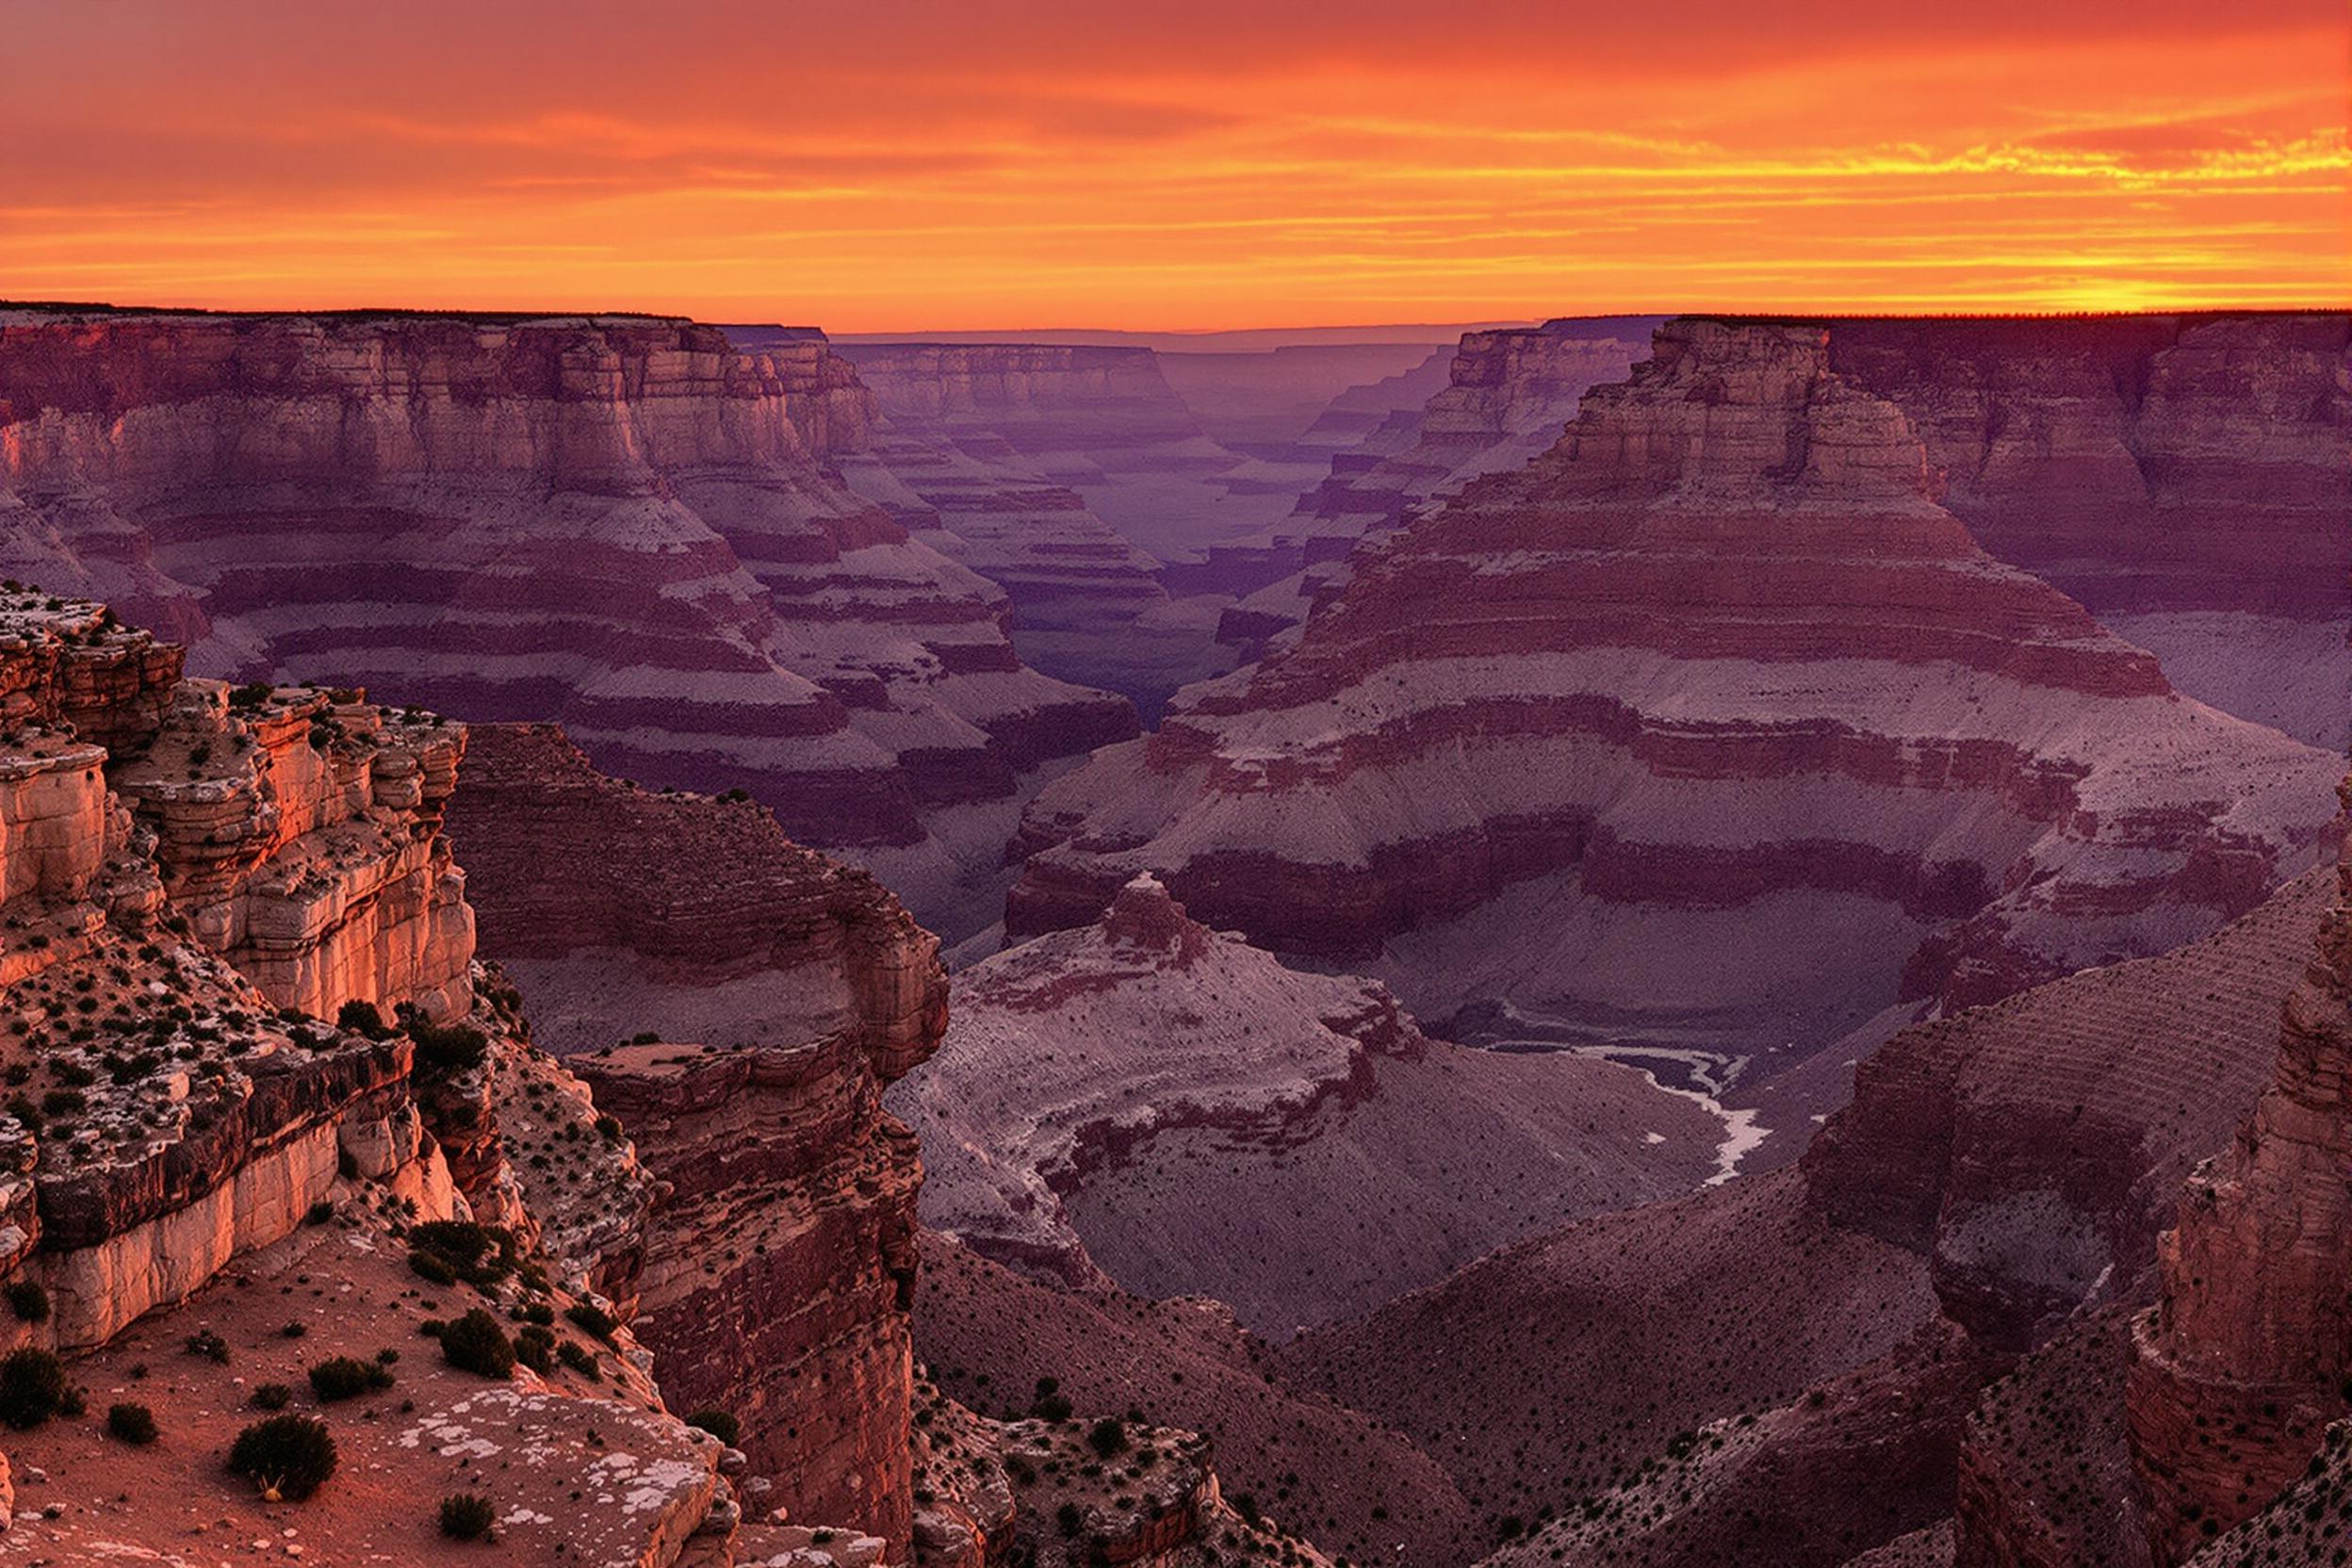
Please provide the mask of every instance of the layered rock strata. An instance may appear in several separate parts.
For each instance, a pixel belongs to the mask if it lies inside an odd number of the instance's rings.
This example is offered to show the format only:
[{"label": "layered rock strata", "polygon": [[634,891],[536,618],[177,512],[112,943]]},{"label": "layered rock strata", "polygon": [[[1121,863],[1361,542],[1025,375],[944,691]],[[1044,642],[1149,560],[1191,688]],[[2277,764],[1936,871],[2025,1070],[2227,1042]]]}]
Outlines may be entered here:
[{"label": "layered rock strata", "polygon": [[1364,970],[1438,1020],[1477,1003],[1516,1005],[1499,1031],[1779,1054],[1775,1068],[1888,1010],[1976,1003],[2093,964],[2173,947],[2245,911],[2314,856],[2338,764],[2328,754],[2180,696],[2156,663],[2043,582],[1988,558],[1941,506],[1922,446],[1899,409],[1834,370],[1825,326],[1688,319],[1668,324],[1630,381],[1588,393],[1576,425],[1536,464],[1474,483],[1446,507],[1356,557],[1350,580],[1286,651],[1189,694],[1150,740],[1107,748],[1042,793],[1024,820],[1025,870],[1006,906],[1014,937],[1086,922],[1136,871],[1152,870],[1193,909],[1279,952]]},{"label": "layered rock strata", "polygon": [[842,487],[825,465],[872,440],[872,398],[820,338],[737,352],[718,330],[662,318],[268,317],[15,312],[0,319],[0,566],[117,599],[188,641],[196,668],[222,676],[386,684],[471,719],[562,718],[606,768],[665,782],[749,789],[785,812],[797,834],[883,866],[942,922],[988,923],[1004,832],[1036,767],[1135,731],[1124,703],[1026,670],[1004,634],[1004,596]]},{"label": "layered rock strata", "polygon": [[2330,1422],[2340,1417],[2352,1367],[2352,1265],[2343,1242],[2352,1224],[2344,1171],[2352,1160],[2352,1108],[2345,1096],[2352,1038],[2352,856],[2347,855],[2307,974],[2284,1003],[2273,1079],[2228,1151],[2197,1168],[2181,1191],[2180,1221],[2160,1248],[2164,1289],[2157,1306],[2134,1323],[2127,1412],[2133,1457],[2148,1494],[2148,1542],[2159,1564],[2181,1561],[2205,1539],[2244,1520],[2305,1471]]},{"label": "layered rock strata", "polygon": [[[240,1429],[309,1386],[340,1456],[337,1474],[288,1518],[284,1534],[331,1560],[427,1560],[445,1549],[433,1498],[479,1495],[510,1551],[641,1568],[712,1568],[778,1560],[741,1521],[774,1488],[735,1451],[666,1410],[629,1321],[646,1279],[656,1186],[614,1119],[562,1064],[531,1045],[516,991],[473,955],[474,923],[441,827],[467,735],[431,713],[370,706],[357,693],[180,679],[177,655],[93,604],[9,589],[0,610],[0,979],[6,980],[5,1256],[13,1343],[67,1351],[72,1382],[132,1393],[163,1441],[89,1443],[82,1409],[11,1408],[10,1447],[24,1478],[52,1492],[8,1537],[46,1561],[172,1556],[187,1547],[189,1505],[202,1524],[253,1488],[274,1513],[284,1475],[229,1476],[220,1463]],[[859,1429],[906,1475],[912,1441],[906,1407],[852,1399],[823,1377],[759,1413],[788,1442],[822,1421]],[[904,1338],[903,1282],[881,1303],[825,1294],[806,1276],[772,1309],[790,1332],[830,1311],[832,1334]],[[827,1215],[854,1250],[862,1221],[911,1220],[911,1184],[903,1204],[858,1185]],[[807,1514],[809,1537],[844,1544],[792,1561],[846,1564],[859,1537]]]},{"label": "layered rock strata", "polygon": [[1094,925],[1037,939],[959,972],[946,1046],[890,1093],[893,1105],[926,1139],[925,1221],[988,1257],[1076,1285],[1110,1280],[1144,1297],[1204,1296],[1228,1303],[1251,1329],[1273,1335],[1371,1308],[1502,1243],[1577,1213],[1631,1205],[1684,1190],[1714,1168],[1721,1120],[1613,1063],[1471,1051],[1428,1038],[1380,985],[1288,971],[1267,954],[1194,922],[1148,874],[1124,887]]},{"label": "layered rock strata", "polygon": [[1993,554],[2050,580],[2130,640],[2159,654],[2174,685],[2189,694],[2340,752],[2352,724],[2352,318],[2344,314],[2234,312],[2018,321],[1840,321],[1832,328],[1831,362],[1841,372],[1902,407],[1949,481],[1945,500]]}]

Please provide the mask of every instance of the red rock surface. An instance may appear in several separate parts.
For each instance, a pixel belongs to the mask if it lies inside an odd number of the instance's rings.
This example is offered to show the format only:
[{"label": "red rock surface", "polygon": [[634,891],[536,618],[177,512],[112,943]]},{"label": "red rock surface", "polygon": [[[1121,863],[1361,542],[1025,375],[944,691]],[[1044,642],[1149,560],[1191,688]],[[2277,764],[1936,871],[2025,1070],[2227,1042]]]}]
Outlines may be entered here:
[{"label": "red rock surface", "polygon": [[738,353],[717,329],[660,318],[527,318],[431,316],[230,317],[16,312],[0,320],[0,567],[62,588],[106,593],[187,639],[201,671],[385,684],[471,719],[562,719],[605,768],[664,782],[750,789],[786,813],[796,833],[882,866],[942,923],[992,918],[1001,845],[1031,769],[1135,730],[1125,704],[1024,670],[1004,635],[1002,592],[923,545],[825,472],[827,459],[871,439],[872,401],[851,368],[814,338]]},{"label": "red rock surface", "polygon": [[1145,1298],[1205,1296],[1226,1303],[1255,1331],[1272,1336],[1369,1310],[1500,1245],[1572,1217],[1673,1196],[1713,1171],[1724,1125],[1695,1103],[1655,1088],[1630,1069],[1581,1057],[1486,1053],[1429,1039],[1379,984],[1286,970],[1267,954],[1193,922],[1154,880],[1138,876],[1089,927],[1040,937],[957,973],[946,1044],[890,1095],[925,1141],[924,1221],[994,1260],[1075,1284],[1109,1278]]},{"label": "red rock surface", "polygon": [[2281,1009],[2274,1077],[2229,1149],[2193,1172],[2182,1192],[2179,1226],[2164,1236],[2160,1254],[2164,1289],[2156,1309],[2135,1321],[2127,1407],[2133,1457],[2149,1496],[2149,1542],[2158,1563],[2180,1562],[2206,1537],[2240,1523],[2304,1472],[2328,1423],[2340,1416],[2352,1366],[2352,1272],[2343,1240],[2352,1230],[2352,1198],[2343,1175],[2352,1157],[2352,1105],[2345,1101],[2352,1046],[2352,855],[2348,852],[2308,972]]},{"label": "red rock surface", "polygon": [[1839,321],[1832,330],[1832,365],[1903,408],[1950,482],[1945,499],[1993,554],[2050,580],[2125,636],[2160,655],[2174,684],[2188,694],[2340,752],[2352,724],[2352,318],[2343,314],[2229,313],[2019,321]]},{"label": "red rock surface", "polygon": [[[36,1561],[166,1560],[262,1545],[323,1560],[416,1560],[436,1550],[438,1498],[463,1489],[488,1496],[510,1554],[644,1568],[731,1561],[736,1506],[720,1446],[663,1410],[625,1326],[594,1339],[558,1315],[629,1275],[648,1193],[625,1139],[605,1126],[579,1083],[527,1045],[511,992],[473,963],[473,923],[440,826],[466,732],[416,709],[391,712],[350,694],[180,679],[177,655],[93,604],[9,592],[0,601],[0,969],[8,1006],[0,1059],[17,1090],[0,1121],[8,1348],[65,1351],[80,1405],[11,1420],[15,1517],[6,1541]],[[306,1385],[306,1370],[339,1353],[395,1370],[356,1406],[318,1396],[342,1462],[317,1500],[279,1505],[222,1464],[263,1384]],[[498,1321],[554,1323],[540,1364],[487,1380],[418,1349],[425,1320],[478,1305]],[[407,1257],[419,1220],[493,1223],[463,1281]],[[146,1446],[110,1435],[112,1403],[143,1406],[159,1434]]]},{"label": "red rock surface", "polygon": [[1201,917],[1279,951],[1362,968],[1428,1018],[1507,1001],[1558,1033],[1746,1053],[1795,1043],[1776,1067],[1891,1008],[1981,1002],[2079,968],[2178,945],[2246,910],[2313,855],[2338,764],[2327,754],[2180,697],[2154,662],[2044,583],[1989,559],[1941,506],[1924,450],[1902,412],[1831,368],[1826,327],[1690,319],[1670,324],[1631,381],[1590,393],[1576,426],[1527,470],[1477,482],[1448,507],[1357,557],[1348,587],[1285,652],[1192,692],[1150,740],[1107,748],[1042,793],[1023,822],[1028,863],[1006,908],[1015,937],[1084,922],[1136,870],[1153,870]]}]

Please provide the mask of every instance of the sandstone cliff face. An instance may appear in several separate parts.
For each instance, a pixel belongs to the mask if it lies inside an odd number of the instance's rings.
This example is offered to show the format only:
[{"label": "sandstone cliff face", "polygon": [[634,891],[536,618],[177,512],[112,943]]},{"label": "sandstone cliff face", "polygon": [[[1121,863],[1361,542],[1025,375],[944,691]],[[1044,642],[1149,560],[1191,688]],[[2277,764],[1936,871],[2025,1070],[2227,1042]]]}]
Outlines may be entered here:
[{"label": "sandstone cliff face", "polygon": [[1383,987],[1350,977],[1299,974],[1232,936],[1202,927],[1148,874],[1123,888],[1094,924],[1025,942],[958,973],[946,1046],[891,1093],[891,1103],[925,1138],[924,1221],[994,1260],[1083,1287],[1109,1279],[1143,1297],[1205,1296],[1228,1303],[1251,1329],[1273,1335],[1370,1309],[1547,1221],[1665,1197],[1702,1180],[1714,1166],[1723,1125],[1694,1103],[1658,1091],[1625,1068],[1584,1059],[1482,1053],[1427,1038]]},{"label": "sandstone cliff face", "polygon": [[[882,1108],[882,1088],[930,1054],[945,1027],[946,982],[934,939],[872,878],[792,843],[757,804],[651,792],[597,775],[553,727],[477,727],[451,813],[451,832],[467,862],[484,945],[516,984],[543,1038],[592,1089],[596,1110],[618,1119],[661,1190],[635,1256],[608,1269],[636,1301],[635,1328],[673,1409],[727,1408],[743,1421],[749,1466],[794,1519],[845,1525],[905,1550],[914,1520],[907,1422],[913,1373],[908,1327],[919,1168],[914,1137]],[[699,1025],[727,1029],[723,1048],[612,1042]]]},{"label": "sandstone cliff face", "polygon": [[2176,687],[2222,708],[2340,751],[2352,720],[2352,661],[2344,632],[2352,618],[2352,533],[2341,522],[2352,508],[2352,318],[2341,314],[2230,314],[1977,322],[1850,321],[1832,328],[1831,357],[1838,370],[1902,406],[1950,482],[1946,500],[1993,553],[2051,580],[2128,638],[2160,655]]},{"label": "sandstone cliff face", "polygon": [[2328,755],[2180,697],[2153,661],[2044,583],[1989,559],[1940,505],[1927,455],[1900,409],[1833,370],[1825,327],[1690,319],[1669,324],[1630,381],[1592,391],[1562,440],[1524,472],[1478,481],[1445,509],[1357,555],[1348,585],[1286,651],[1192,694],[1150,740],[1106,749],[1044,792],[1023,823],[1028,865],[1006,907],[1016,937],[1087,921],[1122,881],[1148,868],[1205,918],[1278,950],[1364,968],[1429,1017],[1499,1000],[1585,1037],[1705,1046],[1737,1054],[1796,1040],[1801,1053],[1892,1008],[1980,1002],[2090,964],[2174,946],[2248,908],[2313,854],[2337,765]]},{"label": "sandstone cliff face", "polygon": [[385,684],[471,718],[562,717],[605,766],[662,781],[749,788],[785,811],[802,836],[867,857],[949,921],[966,905],[986,924],[999,847],[1030,768],[1134,730],[1123,703],[1027,672],[1004,636],[1004,596],[841,487],[825,464],[872,440],[872,398],[820,339],[737,353],[716,329],[656,318],[217,317],[17,313],[0,322],[0,564],[60,585],[105,593],[190,642],[195,666],[209,673]]},{"label": "sandstone cliff face", "polygon": [[66,1348],[99,1345],[143,1314],[186,1299],[233,1259],[288,1233],[348,1165],[442,1215],[463,1201],[410,1088],[412,1043],[320,1024],[353,1001],[444,1021],[470,1007],[471,929],[436,822],[464,735],[425,714],[396,715],[312,690],[241,691],[179,678],[179,657],[98,606],[10,589],[0,600],[0,662],[9,711],[0,740],[0,974],[9,1003],[8,1061],[12,1236],[6,1259],[45,1286],[57,1307],[40,1331]]},{"label": "sandstone cliff face", "polygon": [[2159,1563],[2180,1561],[2202,1540],[2245,1519],[2305,1471],[2329,1422],[2340,1416],[2352,1363],[2352,1271],[2343,1242],[2352,1224],[2344,1173],[2352,1157],[2352,1109],[2345,1098],[2352,1042],[2352,855],[2347,852],[2311,964],[2282,1009],[2274,1078],[2229,1151],[2197,1169],[2183,1188],[2179,1224],[2162,1245],[2163,1295],[2157,1307],[2135,1322],[2127,1411],[2133,1458],[2149,1495],[2148,1535]]}]

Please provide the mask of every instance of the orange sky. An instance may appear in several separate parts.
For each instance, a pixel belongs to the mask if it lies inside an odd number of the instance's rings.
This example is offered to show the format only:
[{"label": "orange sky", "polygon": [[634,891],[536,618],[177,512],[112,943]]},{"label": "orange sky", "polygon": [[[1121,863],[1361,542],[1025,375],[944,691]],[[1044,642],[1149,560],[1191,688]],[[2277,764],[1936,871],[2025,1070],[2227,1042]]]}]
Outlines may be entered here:
[{"label": "orange sky", "polygon": [[2352,298],[2352,10],[2344,0],[0,0],[0,296],[237,306],[383,304],[681,310],[714,318],[795,319],[845,331],[1072,325],[1168,329],[1486,318],[1672,308],[1968,309],[2345,302]]}]

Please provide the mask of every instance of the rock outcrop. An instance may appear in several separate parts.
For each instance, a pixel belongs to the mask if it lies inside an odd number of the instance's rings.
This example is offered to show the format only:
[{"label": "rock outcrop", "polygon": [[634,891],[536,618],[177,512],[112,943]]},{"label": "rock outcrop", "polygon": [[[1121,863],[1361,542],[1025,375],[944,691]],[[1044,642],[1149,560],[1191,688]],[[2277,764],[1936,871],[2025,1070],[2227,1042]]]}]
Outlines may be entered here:
[{"label": "rock outcrop", "polygon": [[2127,1411],[2132,1453],[2148,1495],[2148,1539],[2159,1565],[2181,1561],[2206,1538],[2239,1524],[2304,1473],[2343,1408],[2352,1368],[2352,1194],[2344,1180],[2352,1151],[2352,852],[2348,852],[2308,972],[2281,1011],[2274,1077],[2229,1150],[2194,1171],[2181,1193],[2180,1221],[2161,1245],[2163,1292],[2157,1306],[2134,1322]]},{"label": "rock outcrop", "polygon": [[[0,606],[0,976],[8,1001],[0,1060],[14,1089],[1,1120],[12,1378],[66,1354],[59,1397],[10,1404],[12,1470],[47,1494],[7,1525],[13,1548],[54,1562],[166,1557],[254,1494],[275,1513],[292,1473],[268,1464],[243,1478],[221,1468],[238,1430],[308,1383],[322,1408],[358,1397],[367,1410],[322,1409],[345,1477],[267,1531],[334,1560],[424,1560],[441,1537],[432,1498],[476,1490],[511,1543],[542,1555],[620,1564],[727,1563],[737,1513],[720,1444],[665,1412],[644,1372],[644,1352],[598,1301],[628,1277],[649,1192],[625,1140],[571,1077],[529,1046],[510,990],[474,962],[472,918],[440,826],[466,735],[432,713],[371,706],[359,693],[182,679],[179,653],[95,604],[10,588]],[[121,1395],[95,1446],[80,1425],[90,1384]],[[419,1337],[446,1351],[393,1368]],[[471,1310],[472,1355],[447,1323]]]},{"label": "rock outcrop", "polygon": [[2156,663],[2045,583],[1990,559],[1941,506],[1924,449],[1901,411],[1832,368],[1826,326],[1698,318],[1670,322],[1630,381],[1589,393],[1576,425],[1527,469],[1477,482],[1444,509],[1355,555],[1349,582],[1290,646],[1247,671],[1193,689],[1150,739],[1104,749],[1043,792],[1024,819],[1025,870],[1006,906],[1015,938],[1086,922],[1136,871],[1152,870],[1201,916],[1279,952],[1362,969],[1429,1019],[1507,1004],[1500,1038],[1535,1021],[1589,1037],[1776,1055],[1773,1070],[1873,1019],[1988,1000],[2085,966],[2170,948],[2246,911],[2315,856],[2339,763],[2328,754],[2180,696]]},{"label": "rock outcrop", "polygon": [[1297,972],[1234,937],[1200,926],[1148,874],[1124,887],[1094,925],[1037,938],[957,973],[947,1044],[891,1093],[891,1103],[925,1138],[924,1221],[992,1259],[1077,1285],[1110,1280],[1143,1297],[1203,1296],[1229,1304],[1252,1330],[1271,1335],[1368,1310],[1503,1243],[1572,1216],[1664,1198],[1699,1183],[1714,1167],[1723,1125],[1690,1100],[1658,1091],[1631,1070],[1588,1058],[1484,1053],[1429,1039],[1379,984]]},{"label": "rock outcrop", "polygon": [[1993,554],[2050,580],[2127,638],[2159,655],[2174,685],[2188,694],[2339,752],[2352,732],[2352,320],[2344,313],[2236,313],[1970,321],[1840,321],[1831,328],[1831,363],[1840,372],[1902,407],[1949,481],[1945,500]]},{"label": "rock outcrop", "polygon": [[[946,982],[934,939],[871,877],[790,841],[772,814],[752,802],[651,791],[599,776],[552,726],[477,726],[449,823],[468,867],[484,946],[514,982],[540,1032],[628,1133],[661,1190],[628,1273],[636,1330],[673,1409],[726,1408],[743,1422],[749,1468],[795,1519],[832,1521],[905,1549],[915,1521],[907,1428],[913,1372],[907,1315],[915,1270],[916,1141],[880,1102],[884,1086],[930,1054],[945,1027]],[[721,1047],[621,1042],[700,1029],[726,1030]]]},{"label": "rock outcrop", "polygon": [[2221,932],[2157,957],[2093,970],[1899,1033],[1856,1068],[1852,1103],[1831,1116],[1802,1158],[1810,1199],[1838,1221],[1927,1256],[1944,1309],[1986,1343],[2019,1350],[2042,1340],[2069,1316],[2116,1301],[2142,1301],[2160,1233],[2172,1222],[2182,1176],[2219,1147],[2266,1083],[2277,1004],[2307,965],[2311,933],[2335,892],[2332,869],[2310,871]]},{"label": "rock outcrop", "polygon": [[660,318],[535,318],[384,315],[263,317],[16,311],[0,321],[0,568],[115,599],[189,643],[194,668],[212,675],[389,686],[468,719],[563,719],[604,768],[660,782],[748,789],[784,813],[796,834],[881,867],[946,926],[992,919],[1002,842],[1037,766],[1135,731],[1126,704],[1025,670],[1004,635],[1003,592],[922,544],[826,470],[829,461],[872,440],[873,400],[846,362],[808,337],[739,353],[717,329]]}]

